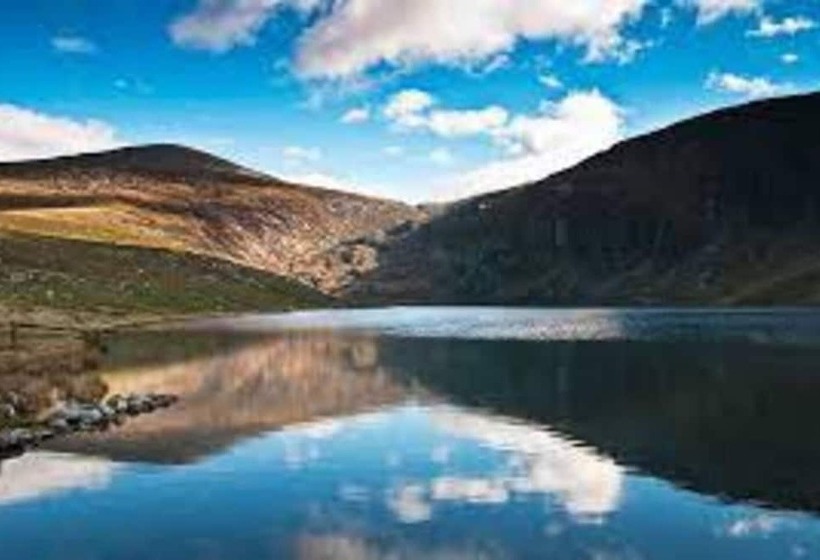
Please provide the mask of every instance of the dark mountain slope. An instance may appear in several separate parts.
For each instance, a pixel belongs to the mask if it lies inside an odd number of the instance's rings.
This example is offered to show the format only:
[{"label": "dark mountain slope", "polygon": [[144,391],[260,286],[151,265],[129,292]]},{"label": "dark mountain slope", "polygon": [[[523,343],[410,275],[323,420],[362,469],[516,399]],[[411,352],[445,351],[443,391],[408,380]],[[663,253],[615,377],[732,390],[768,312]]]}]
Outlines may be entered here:
[{"label": "dark mountain slope", "polygon": [[69,170],[146,173],[185,176],[222,175],[246,175],[264,178],[264,175],[253,172],[222,158],[183,146],[171,144],[154,144],[141,146],[131,146],[105,152],[92,153],[41,160],[0,164],[0,174],[10,176],[28,175],[34,176]]},{"label": "dark mountain slope", "polygon": [[381,256],[381,267],[350,289],[350,295],[365,301],[558,304],[714,303],[820,303],[820,93],[758,102],[709,114],[621,144],[569,170],[533,184],[455,204],[424,227],[398,238]]}]

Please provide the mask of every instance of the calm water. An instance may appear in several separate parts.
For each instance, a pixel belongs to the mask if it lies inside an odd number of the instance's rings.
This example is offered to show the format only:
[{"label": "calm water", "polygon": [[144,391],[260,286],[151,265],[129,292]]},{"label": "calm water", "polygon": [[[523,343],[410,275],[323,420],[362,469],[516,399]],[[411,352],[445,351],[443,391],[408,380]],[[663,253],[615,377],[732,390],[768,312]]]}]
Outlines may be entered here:
[{"label": "calm water", "polygon": [[112,341],[109,361],[101,375],[113,392],[173,392],[184,398],[177,406],[100,435],[75,437],[0,465],[0,559],[60,559],[516,559],[779,559],[820,557],[820,313],[783,310],[745,313],[435,309],[389,309],[369,311],[311,313],[202,323],[184,331],[140,334]]}]

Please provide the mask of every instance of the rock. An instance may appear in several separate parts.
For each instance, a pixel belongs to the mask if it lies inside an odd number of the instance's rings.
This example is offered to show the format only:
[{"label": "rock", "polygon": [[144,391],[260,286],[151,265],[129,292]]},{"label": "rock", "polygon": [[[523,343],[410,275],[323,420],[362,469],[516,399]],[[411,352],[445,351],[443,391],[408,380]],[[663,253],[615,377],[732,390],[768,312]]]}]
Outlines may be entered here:
[{"label": "rock", "polygon": [[156,395],[154,398],[154,402],[157,407],[164,408],[170,407],[178,401],[178,397],[171,395]]},{"label": "rock", "polygon": [[119,395],[115,395],[106,400],[106,405],[111,409],[118,414],[126,414],[128,410],[128,402],[126,398]]},{"label": "rock", "polygon": [[18,429],[9,430],[0,434],[0,449],[16,449],[20,448],[24,449],[34,443],[36,439],[35,435],[31,430],[23,428],[16,428]]},{"label": "rock", "polygon": [[105,417],[102,411],[96,408],[89,408],[82,411],[82,421],[89,424],[96,424],[102,421]]},{"label": "rock", "polygon": [[116,415],[116,411],[112,408],[104,404],[105,405],[100,405],[99,410],[102,414],[104,418],[109,419],[113,419]]},{"label": "rock", "polygon": [[14,405],[8,403],[0,404],[0,419],[11,420],[17,418],[17,411]]},{"label": "rock", "polygon": [[92,404],[73,402],[64,403],[42,422],[41,426],[29,429],[21,428],[0,432],[0,457],[16,455],[41,442],[59,435],[78,431],[89,432],[106,430],[113,424],[119,425],[123,422],[125,414],[134,416],[170,406],[179,400],[175,395],[150,394],[146,395],[111,396],[104,404]]},{"label": "rock", "polygon": [[41,428],[34,431],[33,434],[34,439],[37,443],[51,439],[56,435],[54,431],[45,428]]},{"label": "rock", "polygon": [[70,427],[69,423],[63,418],[57,417],[58,418],[53,418],[48,421],[48,425],[54,432],[59,433],[63,433],[69,431]]}]

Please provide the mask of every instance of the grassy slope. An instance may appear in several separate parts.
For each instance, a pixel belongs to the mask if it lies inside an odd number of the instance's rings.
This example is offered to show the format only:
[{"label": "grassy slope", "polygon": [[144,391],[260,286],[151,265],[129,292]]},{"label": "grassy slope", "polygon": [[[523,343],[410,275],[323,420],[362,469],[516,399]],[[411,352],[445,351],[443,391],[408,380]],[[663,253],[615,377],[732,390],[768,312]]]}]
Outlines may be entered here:
[{"label": "grassy slope", "polygon": [[69,311],[98,312],[104,314],[179,314],[291,309],[327,304],[327,299],[312,290],[277,276],[211,258],[160,250],[118,246],[20,234],[0,231],[0,306],[12,309],[50,308]]},{"label": "grassy slope", "polygon": [[[0,210],[0,230],[32,235],[142,247],[186,251],[190,250],[189,233],[186,229],[184,221],[156,212],[124,204],[106,204],[72,207],[36,208],[21,210]],[[169,235],[172,231],[176,236]]]}]

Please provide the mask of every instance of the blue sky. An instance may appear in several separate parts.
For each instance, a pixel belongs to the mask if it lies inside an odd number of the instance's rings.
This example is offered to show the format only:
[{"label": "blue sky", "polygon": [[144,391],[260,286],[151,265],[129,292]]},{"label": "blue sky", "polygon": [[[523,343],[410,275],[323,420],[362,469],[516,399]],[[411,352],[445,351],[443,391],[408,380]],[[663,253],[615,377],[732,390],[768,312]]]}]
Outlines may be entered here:
[{"label": "blue sky", "polygon": [[620,140],[714,108],[758,98],[815,90],[820,87],[820,0],[232,0],[6,0],[0,17],[0,160],[12,160],[104,149],[123,144],[176,141],[207,150],[281,177],[413,201],[443,200],[539,178],[572,164]]}]

